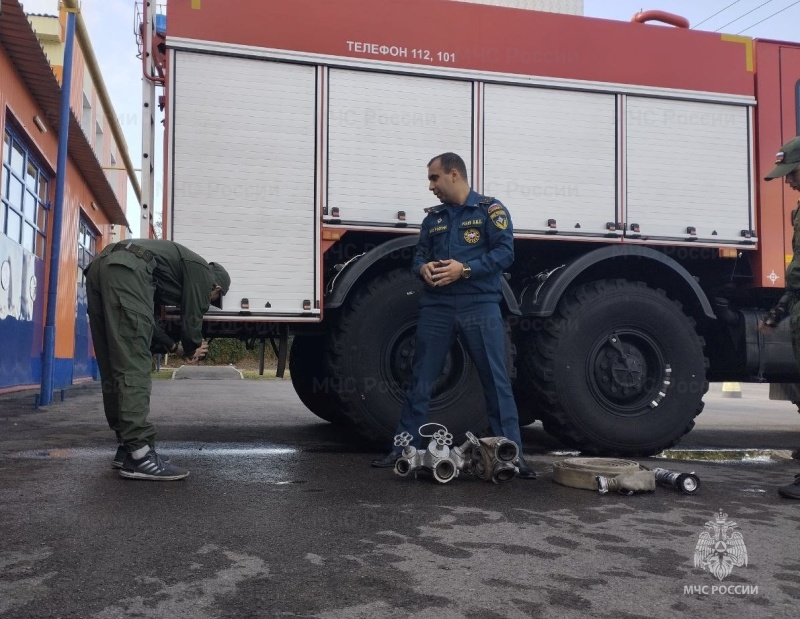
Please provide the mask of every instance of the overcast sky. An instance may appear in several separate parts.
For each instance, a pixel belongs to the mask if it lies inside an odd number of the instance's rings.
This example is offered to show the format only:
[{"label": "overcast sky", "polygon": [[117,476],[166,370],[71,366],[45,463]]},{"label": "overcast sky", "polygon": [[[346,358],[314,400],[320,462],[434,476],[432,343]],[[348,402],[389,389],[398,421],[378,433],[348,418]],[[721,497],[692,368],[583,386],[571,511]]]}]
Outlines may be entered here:
[{"label": "overcast sky", "polygon": [[[109,92],[128,143],[128,148],[135,167],[140,168],[141,152],[141,93],[140,62],[136,57],[137,49],[134,34],[134,16],[135,4],[133,0],[82,0],[82,13]],[[585,0],[585,14],[589,16],[628,21],[633,14],[642,9],[661,9],[682,15],[688,18],[693,27],[705,30],[717,31],[754,37],[796,41],[800,39],[800,0],[656,0],[645,6],[642,0]],[[58,0],[28,0],[23,2],[26,12],[52,14],[57,12]],[[129,191],[128,216],[135,237],[140,234],[139,215],[135,200]],[[156,184],[155,212],[160,211],[161,181]],[[157,151],[156,168],[160,169],[161,161]]]}]

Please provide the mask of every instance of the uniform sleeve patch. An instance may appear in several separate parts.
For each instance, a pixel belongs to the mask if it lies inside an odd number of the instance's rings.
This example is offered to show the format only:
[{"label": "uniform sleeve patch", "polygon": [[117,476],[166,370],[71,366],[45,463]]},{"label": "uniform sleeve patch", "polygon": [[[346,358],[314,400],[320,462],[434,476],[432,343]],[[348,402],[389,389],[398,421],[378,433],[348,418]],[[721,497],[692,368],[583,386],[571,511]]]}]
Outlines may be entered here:
[{"label": "uniform sleeve patch", "polygon": [[502,208],[500,204],[496,203],[489,207],[488,212],[490,215],[495,212],[501,209]]},{"label": "uniform sleeve patch", "polygon": [[508,225],[508,219],[506,214],[504,210],[499,210],[489,216],[493,223],[498,229],[503,230],[507,229]]}]

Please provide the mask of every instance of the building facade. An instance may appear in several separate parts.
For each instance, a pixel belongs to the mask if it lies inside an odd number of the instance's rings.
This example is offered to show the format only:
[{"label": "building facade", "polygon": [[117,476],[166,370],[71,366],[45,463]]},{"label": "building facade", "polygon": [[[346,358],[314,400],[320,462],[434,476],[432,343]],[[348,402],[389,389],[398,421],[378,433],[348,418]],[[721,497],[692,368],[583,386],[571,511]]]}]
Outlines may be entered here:
[{"label": "building facade", "polygon": [[[127,182],[130,177],[137,192],[138,186],[121,131],[113,130],[116,119],[105,92],[85,30],[75,39],[71,85],[67,165],[59,171],[56,158],[61,134],[60,107],[63,78],[66,11],[57,16],[26,16],[18,0],[4,0],[0,17],[0,131],[3,135],[0,156],[0,393],[40,387],[42,377],[45,324],[55,325],[55,358],[53,364],[53,389],[97,377],[87,319],[83,267],[106,243],[125,237],[127,228],[126,209]],[[61,174],[65,180],[60,244],[55,244],[55,187]],[[55,292],[54,316],[47,317],[47,296]],[[57,290],[49,290],[50,271],[57,270]],[[78,33],[83,25],[78,14]]]}]

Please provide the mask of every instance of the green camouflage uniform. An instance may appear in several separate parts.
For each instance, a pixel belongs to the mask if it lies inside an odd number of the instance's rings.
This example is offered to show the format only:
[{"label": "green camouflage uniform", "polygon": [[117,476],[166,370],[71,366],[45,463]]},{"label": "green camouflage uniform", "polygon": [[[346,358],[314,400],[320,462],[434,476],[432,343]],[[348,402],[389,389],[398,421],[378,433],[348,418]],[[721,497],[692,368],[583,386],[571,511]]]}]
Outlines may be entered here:
[{"label": "green camouflage uniform", "polygon": [[[772,328],[788,313],[790,320],[790,332],[795,360],[800,366],[800,302],[800,243],[800,201],[793,217],[792,260],[786,269],[785,278],[785,293],[776,306],[770,310],[764,322]],[[794,172],[800,164],[800,135],[783,145],[776,155],[775,167],[763,178],[767,181],[784,177]],[[800,383],[771,383],[769,395],[771,400],[790,400],[794,403],[800,405]]]},{"label": "green camouflage uniform", "polygon": [[[790,328],[793,350],[796,362],[800,365],[800,212],[800,200],[793,216],[792,260],[785,271],[785,293],[776,306],[771,309],[763,322],[768,326],[773,328],[788,311],[790,319]],[[767,181],[794,175],[784,180],[792,189],[799,190],[800,178],[797,171],[800,170],[800,135],[783,145],[775,157],[775,166],[763,179]],[[779,390],[782,397],[773,398],[773,385],[770,385],[770,399],[789,399],[800,406],[798,384],[788,384]],[[785,498],[800,500],[800,475],[793,482],[777,489],[778,493]],[[800,449],[793,453],[793,458],[800,458]]]},{"label": "green camouflage uniform", "polygon": [[175,344],[155,322],[154,308],[161,305],[180,306],[182,317],[182,343],[185,355],[190,358],[202,341],[202,319],[210,304],[210,294],[216,281],[212,269],[202,257],[177,243],[164,240],[135,239],[109,245],[86,268],[86,282],[90,327],[102,384],[104,408],[109,427],[116,433],[119,442],[131,452],[147,445],[153,446],[156,432],[148,419],[151,389],[151,345],[154,341],[168,350]]},{"label": "green camouflage uniform", "polygon": [[785,288],[788,296],[790,316],[790,328],[794,354],[796,361],[800,366],[800,303],[797,302],[800,300],[800,216],[797,211],[800,211],[800,200],[796,212],[795,210],[793,221],[793,237],[792,241],[793,253],[793,257],[786,270],[785,278]]}]

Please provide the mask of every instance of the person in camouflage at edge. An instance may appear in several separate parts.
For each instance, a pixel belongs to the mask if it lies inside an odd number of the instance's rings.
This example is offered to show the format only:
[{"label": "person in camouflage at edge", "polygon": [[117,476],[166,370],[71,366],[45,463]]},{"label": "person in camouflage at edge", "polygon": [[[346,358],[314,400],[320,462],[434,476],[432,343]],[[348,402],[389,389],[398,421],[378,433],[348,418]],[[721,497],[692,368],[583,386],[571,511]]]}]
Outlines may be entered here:
[{"label": "person in camouflage at edge", "polygon": [[[766,327],[774,327],[788,314],[790,318],[790,328],[795,360],[800,366],[800,200],[793,216],[793,257],[786,270],[786,292],[777,305],[770,310],[764,321]],[[776,156],[776,164],[772,171],[765,177],[767,181],[785,176],[785,183],[795,191],[800,191],[800,135],[783,145]],[[778,488],[779,494],[785,498],[800,499],[800,475],[797,475],[793,483]]]},{"label": "person in camouflage at edge", "polygon": [[[189,472],[160,457],[155,450],[155,429],[149,421],[151,386],[151,346],[182,356],[190,363],[196,363],[208,350],[202,335],[203,316],[212,304],[222,308],[222,298],[230,288],[230,277],[222,265],[207,262],[196,253],[177,243],[165,240],[136,239],[109,244],[85,269],[90,327],[102,385],[104,409],[109,426],[116,434],[119,445],[112,464],[123,478],[153,480],[178,480],[188,476]],[[181,307],[181,343],[174,342],[155,321],[155,308],[162,305]]]}]

